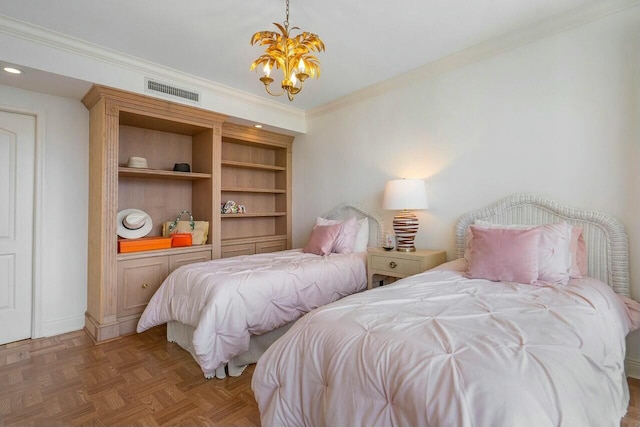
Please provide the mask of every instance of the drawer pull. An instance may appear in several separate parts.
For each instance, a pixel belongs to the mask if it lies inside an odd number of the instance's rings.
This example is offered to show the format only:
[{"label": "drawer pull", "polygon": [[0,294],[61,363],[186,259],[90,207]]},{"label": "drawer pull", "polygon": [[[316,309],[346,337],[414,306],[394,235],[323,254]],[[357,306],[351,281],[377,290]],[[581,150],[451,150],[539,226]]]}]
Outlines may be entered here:
[{"label": "drawer pull", "polygon": [[147,283],[143,283],[142,286],[143,289],[145,289],[149,286],[148,285]]},{"label": "drawer pull", "polygon": [[397,267],[397,264],[393,261],[392,260],[389,264],[389,267],[392,268],[392,269]]}]

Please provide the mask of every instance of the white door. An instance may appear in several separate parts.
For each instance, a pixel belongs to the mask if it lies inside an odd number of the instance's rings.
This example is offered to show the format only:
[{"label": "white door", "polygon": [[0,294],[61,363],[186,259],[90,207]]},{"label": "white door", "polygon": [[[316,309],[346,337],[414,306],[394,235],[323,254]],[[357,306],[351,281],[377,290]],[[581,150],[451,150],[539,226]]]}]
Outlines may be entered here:
[{"label": "white door", "polygon": [[4,112],[0,111],[0,344],[19,340],[31,337],[33,272],[33,228],[34,206],[35,144],[35,117],[21,114]]}]

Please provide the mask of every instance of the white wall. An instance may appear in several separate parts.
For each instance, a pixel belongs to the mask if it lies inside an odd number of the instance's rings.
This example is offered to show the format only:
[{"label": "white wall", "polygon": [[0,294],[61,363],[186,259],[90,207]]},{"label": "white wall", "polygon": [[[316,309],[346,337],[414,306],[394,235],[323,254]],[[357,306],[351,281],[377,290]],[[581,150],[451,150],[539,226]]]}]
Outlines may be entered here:
[{"label": "white wall", "polygon": [[89,113],[80,101],[35,93],[0,85],[0,109],[37,114],[37,127],[41,152],[36,154],[42,159],[42,191],[40,195],[41,230],[37,237],[41,246],[36,267],[39,271],[39,292],[35,296],[40,301],[35,304],[41,309],[35,316],[39,319],[38,336],[48,336],[83,328],[86,305],[87,271],[88,163]]},{"label": "white wall", "polygon": [[[640,300],[640,172],[640,7],[635,7],[538,41],[439,75],[416,80],[383,94],[308,116],[307,135],[297,137],[294,146],[294,244],[299,247],[305,242],[315,217],[341,202],[350,201],[380,209],[384,184],[388,180],[402,177],[427,179],[430,210],[419,213],[421,227],[415,243],[419,247],[447,249],[450,258],[454,256],[454,226],[458,217],[467,211],[483,207],[515,192],[535,192],[573,206],[607,212],[620,219],[626,226],[630,236],[632,287],[633,295]],[[632,336],[628,355],[640,359],[640,337]],[[393,213],[386,212],[389,226]]]}]

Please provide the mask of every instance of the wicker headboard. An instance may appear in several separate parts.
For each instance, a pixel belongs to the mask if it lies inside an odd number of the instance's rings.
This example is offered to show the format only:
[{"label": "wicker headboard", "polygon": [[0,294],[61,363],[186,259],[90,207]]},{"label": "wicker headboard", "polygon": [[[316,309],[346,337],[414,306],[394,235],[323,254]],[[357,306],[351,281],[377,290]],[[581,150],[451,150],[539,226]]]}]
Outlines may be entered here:
[{"label": "wicker headboard", "polygon": [[356,217],[357,219],[368,218],[369,226],[369,247],[382,247],[385,234],[384,222],[381,217],[372,210],[354,205],[345,203],[336,207],[323,215],[324,218],[336,220],[345,220],[351,217]]},{"label": "wicker headboard", "polygon": [[456,248],[458,257],[464,257],[466,232],[467,228],[477,219],[500,224],[512,224],[535,225],[565,221],[570,224],[583,227],[588,257],[588,275],[599,279],[613,288],[615,292],[621,295],[630,296],[628,249],[628,242],[626,233],[622,224],[614,218],[606,214],[592,211],[568,207],[542,196],[533,194],[514,194],[488,207],[467,213],[458,220],[456,227]]}]

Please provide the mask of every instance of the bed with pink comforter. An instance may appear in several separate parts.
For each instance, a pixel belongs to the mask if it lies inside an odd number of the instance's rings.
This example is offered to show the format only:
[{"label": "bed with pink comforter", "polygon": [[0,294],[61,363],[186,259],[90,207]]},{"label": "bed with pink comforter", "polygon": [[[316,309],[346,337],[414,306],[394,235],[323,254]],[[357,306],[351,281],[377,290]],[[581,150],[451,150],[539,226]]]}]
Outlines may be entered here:
[{"label": "bed with pink comforter", "polygon": [[348,297],[309,313],[268,349],[256,366],[252,384],[259,407],[263,426],[516,426],[520,427],[571,426],[619,426],[628,404],[628,392],[624,369],[625,337],[630,328],[630,309],[637,309],[637,304],[626,298],[628,305],[608,286],[595,278],[574,279],[566,286],[539,286],[464,278],[459,260],[444,267],[401,280],[395,284]]},{"label": "bed with pink comforter", "polygon": [[250,335],[260,335],[297,319],[314,308],[327,304],[366,288],[366,253],[336,254],[321,256],[305,253],[298,249],[272,253],[221,259],[183,266],[173,272],[155,293],[139,321],[137,331],[141,332],[154,326],[174,321],[193,327],[193,349],[194,357],[207,377],[213,377],[216,369],[249,348]]}]

